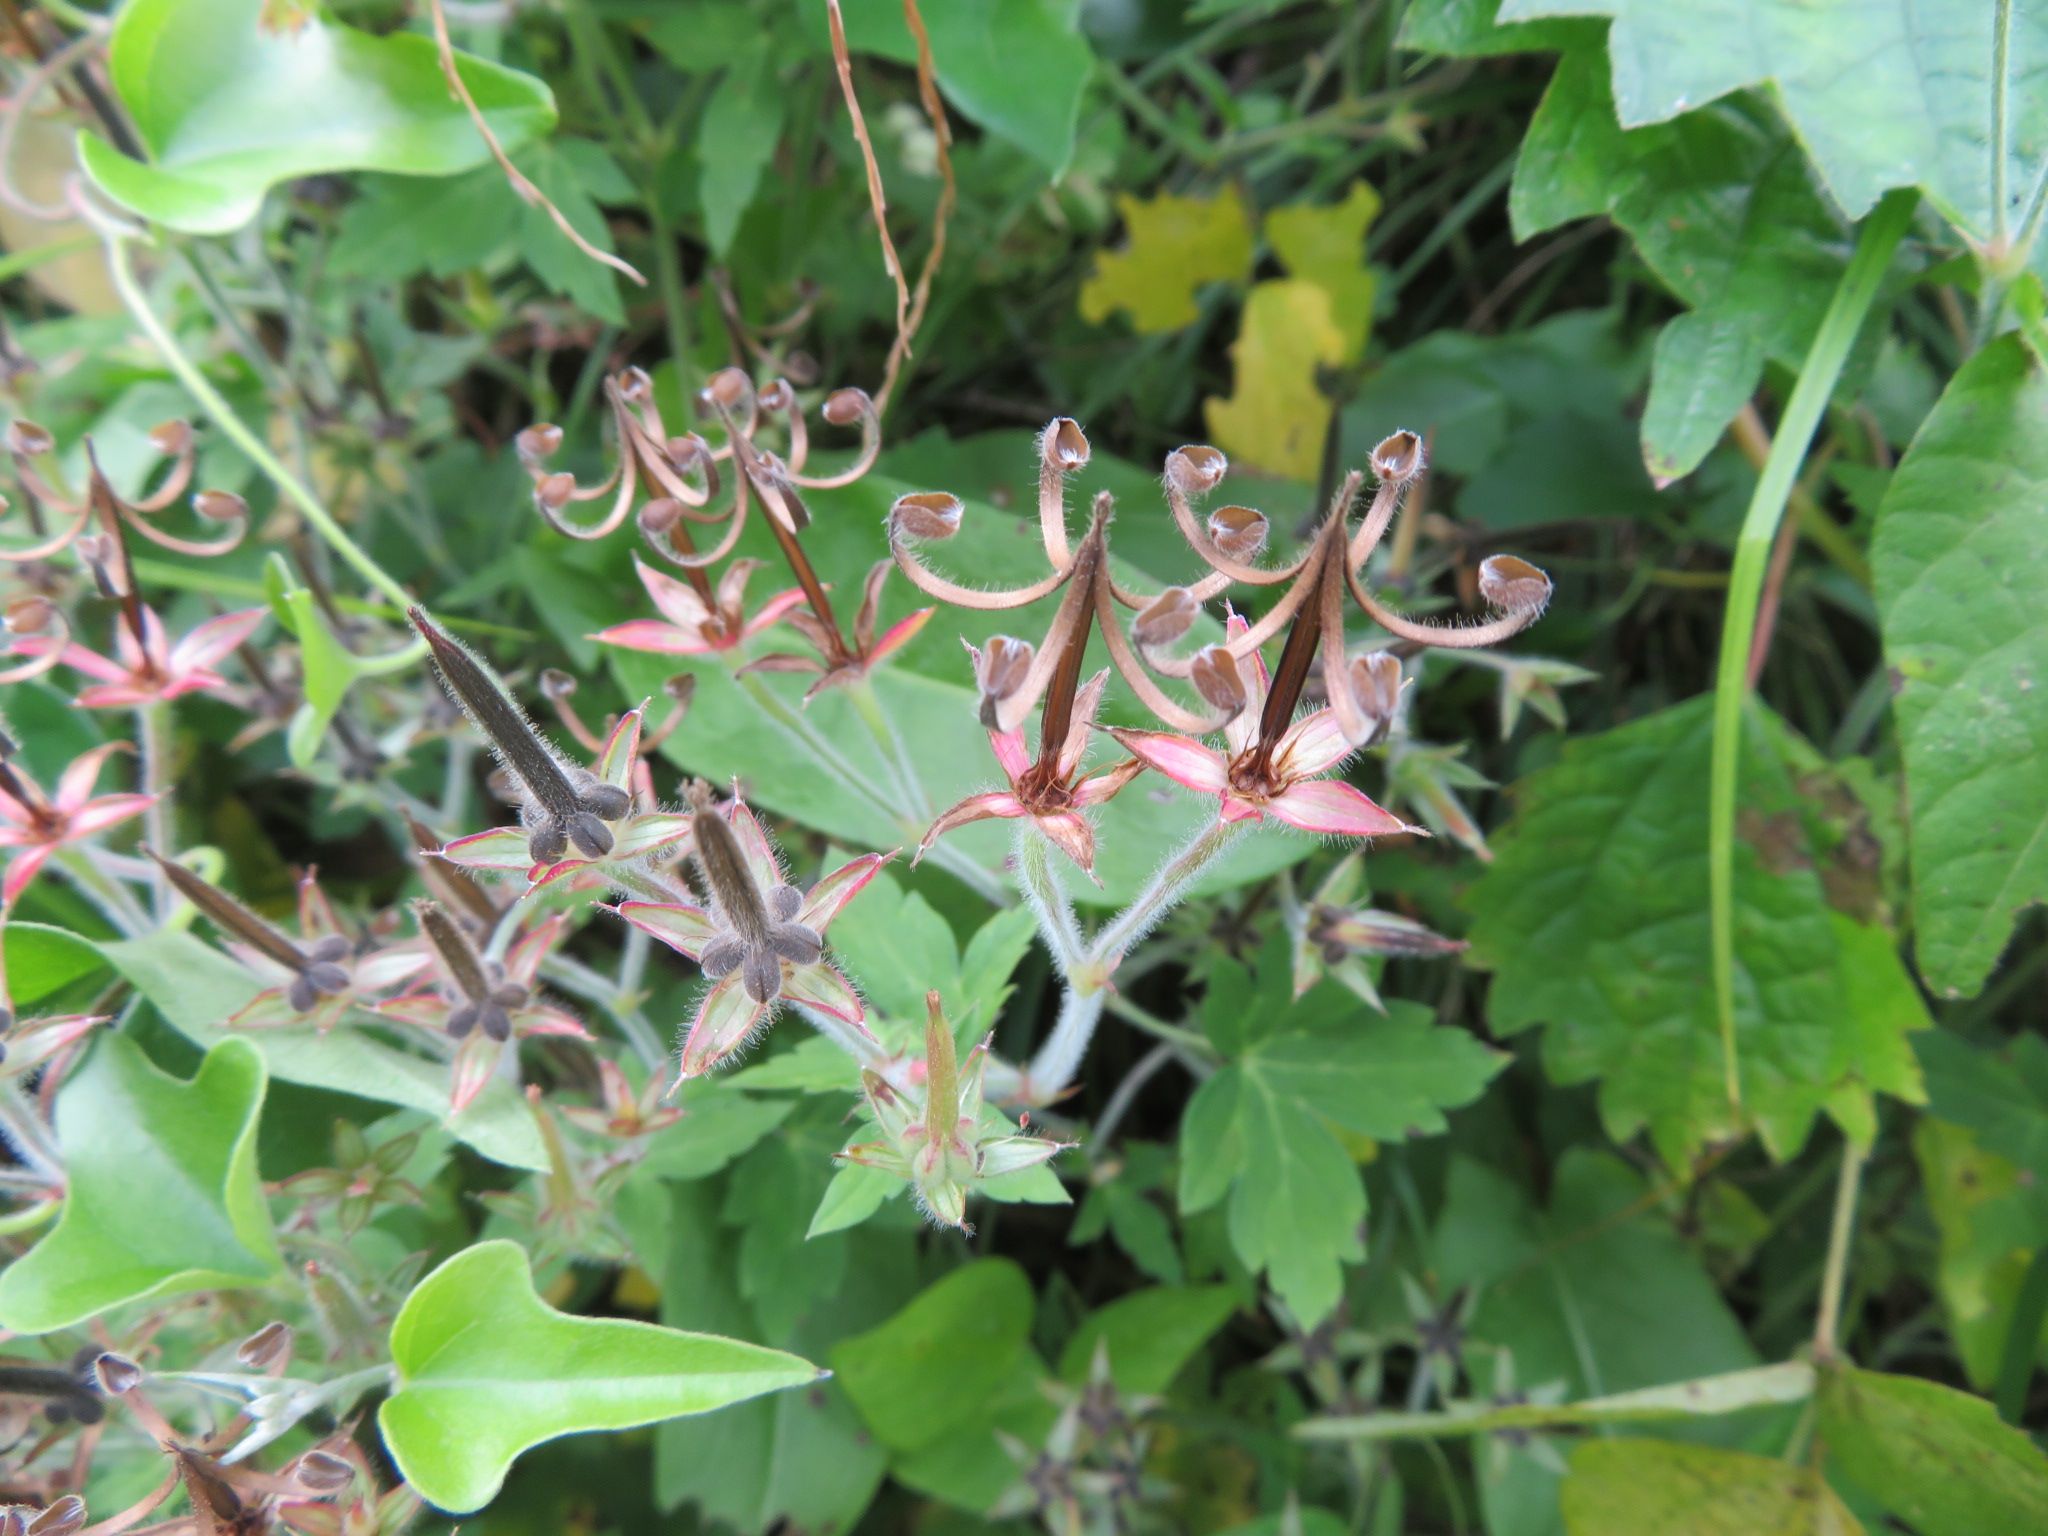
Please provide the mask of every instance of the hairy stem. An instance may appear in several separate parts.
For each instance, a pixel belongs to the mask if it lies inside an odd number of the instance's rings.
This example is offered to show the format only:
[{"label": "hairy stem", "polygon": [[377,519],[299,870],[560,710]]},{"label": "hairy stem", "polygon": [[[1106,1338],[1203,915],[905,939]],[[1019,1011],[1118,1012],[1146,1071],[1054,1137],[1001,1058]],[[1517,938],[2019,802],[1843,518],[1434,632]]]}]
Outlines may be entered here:
[{"label": "hairy stem", "polygon": [[1717,669],[1708,815],[1712,972],[1727,1096],[1739,1122],[1742,1093],[1735,1024],[1734,831],[1742,708],[1748,694],[1747,669],[1770,552],[1793,490],[1799,468],[1916,203],[1917,193],[1899,191],[1887,194],[1863,225],[1856,251],[1824,317],[1779,424],[1737,542]]},{"label": "hairy stem", "polygon": [[1063,975],[1070,977],[1084,965],[1086,946],[1071,904],[1050,867],[1049,842],[1028,819],[1021,827],[1016,854],[1019,882],[1039,922],[1040,930]]}]

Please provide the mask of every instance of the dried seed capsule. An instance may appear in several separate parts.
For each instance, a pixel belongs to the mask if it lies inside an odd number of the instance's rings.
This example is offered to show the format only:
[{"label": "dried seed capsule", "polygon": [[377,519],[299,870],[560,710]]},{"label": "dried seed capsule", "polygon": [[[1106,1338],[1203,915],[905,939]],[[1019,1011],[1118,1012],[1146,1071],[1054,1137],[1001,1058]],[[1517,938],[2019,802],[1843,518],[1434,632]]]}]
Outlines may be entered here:
[{"label": "dried seed capsule", "polygon": [[1270,523],[1264,514],[1247,507],[1233,505],[1217,509],[1207,518],[1207,530],[1211,539],[1223,553],[1238,561],[1248,561],[1255,558],[1264,548],[1269,537]]},{"label": "dried seed capsule", "polygon": [[1382,482],[1403,483],[1416,478],[1425,467],[1425,451],[1421,438],[1412,431],[1402,430],[1394,433],[1381,441],[1374,450],[1371,461],[1374,472]]},{"label": "dried seed capsule", "polygon": [[557,472],[543,477],[535,483],[535,500],[548,511],[558,511],[570,502],[576,489],[575,476],[566,472]]},{"label": "dried seed capsule", "polygon": [[109,1351],[98,1355],[93,1364],[93,1376],[100,1390],[108,1396],[120,1396],[139,1386],[145,1374],[141,1365],[131,1358],[121,1354]]},{"label": "dried seed capsule", "polygon": [[1367,737],[1358,745],[1372,745],[1385,737],[1399,705],[1403,680],[1402,668],[1398,658],[1385,651],[1377,651],[1352,659],[1348,670],[1349,682],[1360,711],[1370,725]]},{"label": "dried seed capsule", "polygon": [[1198,694],[1212,707],[1233,717],[1246,706],[1248,695],[1236,658],[1222,645],[1211,645],[1196,653],[1191,662],[1190,679]]},{"label": "dried seed capsule", "polygon": [[1184,445],[1169,455],[1166,461],[1166,475],[1174,487],[1189,496],[1203,495],[1224,479],[1228,466],[1227,456],[1209,445]]},{"label": "dried seed capsule", "polygon": [[265,1325],[243,1341],[236,1350],[236,1358],[242,1364],[254,1370],[267,1371],[290,1358],[294,1337],[292,1327],[281,1321],[274,1321]]},{"label": "dried seed capsule", "polygon": [[1131,628],[1133,637],[1140,646],[1153,647],[1169,645],[1183,637],[1193,625],[1201,607],[1185,587],[1169,587],[1134,617]]},{"label": "dried seed capsule", "polygon": [[355,1468],[345,1459],[330,1452],[314,1449],[304,1453],[293,1467],[292,1474],[296,1481],[310,1492],[325,1495],[338,1493],[348,1488],[355,1481]]},{"label": "dried seed capsule", "polygon": [[528,426],[518,434],[515,440],[516,451],[523,462],[534,463],[545,461],[558,451],[563,440],[563,430],[555,424],[543,422]]},{"label": "dried seed capsule", "polygon": [[249,510],[246,500],[236,493],[210,489],[199,491],[192,496],[190,503],[194,513],[206,520],[216,522],[232,522],[246,520]]},{"label": "dried seed capsule", "polygon": [[192,446],[193,434],[190,424],[182,420],[170,420],[155,426],[148,434],[149,441],[161,453],[167,456],[181,455]]},{"label": "dried seed capsule", "polygon": [[836,390],[827,397],[821,411],[824,421],[835,426],[848,426],[873,412],[872,400],[864,390],[849,387]]},{"label": "dried seed capsule", "polygon": [[985,649],[975,653],[975,675],[980,692],[979,713],[982,724],[989,729],[996,729],[995,719],[998,706],[1022,687],[1030,671],[1036,648],[1029,642],[1000,634],[990,640]]},{"label": "dried seed capsule", "polygon": [[1071,473],[1085,467],[1091,456],[1090,444],[1077,422],[1067,417],[1057,417],[1046,427],[1041,439],[1041,452],[1046,462],[1063,473]]},{"label": "dried seed capsule", "polygon": [[953,537],[960,525],[963,508],[959,498],[945,492],[919,492],[899,497],[892,508],[888,519],[895,534],[915,540],[941,540]]},{"label": "dried seed capsule", "polygon": [[1483,561],[1480,569],[1479,588],[1485,601],[1512,614],[1539,610],[1547,604],[1552,591],[1551,580],[1541,569],[1513,555],[1494,555]]},{"label": "dried seed capsule", "polygon": [[7,447],[11,453],[27,457],[34,457],[49,452],[55,444],[52,435],[44,428],[23,418],[10,423],[7,432]]}]

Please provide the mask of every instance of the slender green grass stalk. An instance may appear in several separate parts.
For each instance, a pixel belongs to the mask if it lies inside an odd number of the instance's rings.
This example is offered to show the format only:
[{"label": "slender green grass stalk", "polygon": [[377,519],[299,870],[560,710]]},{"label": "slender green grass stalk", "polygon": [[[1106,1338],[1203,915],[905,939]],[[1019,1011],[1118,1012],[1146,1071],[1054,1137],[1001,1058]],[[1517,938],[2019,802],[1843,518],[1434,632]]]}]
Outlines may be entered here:
[{"label": "slender green grass stalk", "polygon": [[1736,543],[1716,678],[1709,800],[1709,863],[1713,982],[1728,1100],[1740,1117],[1742,1094],[1735,1021],[1734,830],[1742,709],[1748,693],[1748,664],[1770,552],[1796,483],[1796,476],[1887,268],[1913,214],[1918,193],[1905,189],[1887,194],[1863,224],[1854,254],[1824,316],[1783,413]]}]

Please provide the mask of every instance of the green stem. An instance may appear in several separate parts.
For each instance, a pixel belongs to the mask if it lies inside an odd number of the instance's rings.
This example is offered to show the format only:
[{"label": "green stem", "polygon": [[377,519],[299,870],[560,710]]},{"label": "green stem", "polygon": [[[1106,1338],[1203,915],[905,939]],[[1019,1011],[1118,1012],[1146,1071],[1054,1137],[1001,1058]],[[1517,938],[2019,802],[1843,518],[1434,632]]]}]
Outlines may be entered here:
[{"label": "green stem", "polygon": [[932,816],[932,809],[916,767],[896,726],[881,704],[870,677],[860,676],[849,686],[848,691],[855,708],[899,782],[899,789],[920,825],[928,824]]},{"label": "green stem", "polygon": [[1835,1356],[1840,1328],[1841,1306],[1849,1255],[1852,1246],[1861,1176],[1869,1152],[1852,1141],[1845,1145],[1838,1181],[1816,1319],[1813,1350],[1816,1360],[1825,1361]]},{"label": "green stem", "polygon": [[1709,866],[1713,980],[1727,1096],[1740,1121],[1742,1095],[1735,1022],[1734,831],[1742,708],[1748,692],[1748,664],[1769,557],[1801,464],[1894,252],[1910,221],[1918,194],[1905,189],[1887,194],[1863,225],[1856,250],[1824,316],[1781,419],[1738,538],[1717,669],[1709,798]]},{"label": "green stem", "polygon": [[[327,544],[372,587],[402,610],[413,601],[405,589],[355,543],[309,488],[277,459],[258,435],[243,423],[157,316],[137,282],[128,255],[127,239],[115,229],[101,231],[111,279],[124,305],[190,395],[211,418],[215,426],[239,448],[286,497]],[[416,656],[425,656],[424,641],[409,648]]]}]

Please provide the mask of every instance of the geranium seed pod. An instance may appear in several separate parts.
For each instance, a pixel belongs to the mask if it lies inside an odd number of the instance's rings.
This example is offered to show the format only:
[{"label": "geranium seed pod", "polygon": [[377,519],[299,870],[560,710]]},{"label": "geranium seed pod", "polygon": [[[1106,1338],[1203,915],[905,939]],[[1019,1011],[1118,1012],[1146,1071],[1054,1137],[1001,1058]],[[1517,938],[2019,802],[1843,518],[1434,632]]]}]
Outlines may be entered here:
[{"label": "geranium seed pod", "polygon": [[131,1358],[115,1352],[103,1352],[93,1362],[94,1379],[102,1392],[109,1396],[122,1396],[140,1384],[144,1375],[143,1367]]},{"label": "geranium seed pod", "polygon": [[1132,623],[1132,636],[1140,646],[1155,647],[1168,645],[1180,639],[1189,631],[1200,611],[1200,606],[1185,587],[1169,587],[1137,614]]},{"label": "geranium seed pod", "polygon": [[1511,614],[1539,610],[1547,604],[1552,592],[1552,584],[1547,574],[1532,564],[1513,555],[1493,555],[1482,561],[1478,587],[1488,603]]},{"label": "geranium seed pod", "polygon": [[615,821],[626,815],[632,805],[632,794],[624,788],[594,778],[580,790],[580,800],[584,809],[606,821]]},{"label": "geranium seed pod", "polygon": [[160,424],[148,432],[149,441],[161,453],[167,456],[181,455],[190,448],[194,435],[188,422],[173,419]]},{"label": "geranium seed pod", "polygon": [[83,1498],[73,1494],[59,1498],[26,1524],[27,1536],[72,1536],[84,1526],[88,1514]]},{"label": "geranium seed pod", "polygon": [[1228,469],[1228,458],[1219,450],[1207,445],[1193,444],[1176,449],[1166,459],[1166,475],[1175,488],[1189,496],[1205,494],[1222,480]]},{"label": "geranium seed pod", "polygon": [[683,508],[681,501],[671,497],[658,497],[647,502],[638,513],[638,522],[644,532],[657,535],[665,533],[677,523],[681,516]]},{"label": "geranium seed pod", "polygon": [[1064,473],[1071,473],[1085,467],[1091,456],[1090,446],[1082,428],[1070,417],[1057,417],[1047,426],[1041,440],[1041,452],[1046,461]]},{"label": "geranium seed pod", "polygon": [[28,635],[40,634],[50,626],[55,611],[48,600],[39,596],[28,596],[9,603],[5,611],[4,624],[9,634]]},{"label": "geranium seed pod", "polygon": [[214,522],[232,522],[246,520],[249,510],[246,500],[237,493],[213,489],[196,492],[189,501],[193,510],[201,518]]},{"label": "geranium seed pod", "polygon": [[1425,467],[1425,452],[1422,439],[1412,431],[1402,430],[1394,433],[1381,441],[1373,451],[1371,462],[1374,472],[1382,482],[1404,483],[1417,477]]},{"label": "geranium seed pod", "polygon": [[559,472],[542,477],[535,485],[535,500],[550,511],[558,511],[572,499],[576,486],[575,476],[566,472]]},{"label": "geranium seed pod", "polygon": [[984,726],[994,730],[997,707],[1022,687],[1030,671],[1036,650],[1030,642],[1001,635],[991,638],[986,648],[975,654],[975,675],[980,692],[979,715]]},{"label": "geranium seed pod", "polygon": [[534,463],[545,461],[558,451],[563,440],[563,430],[553,423],[542,422],[527,427],[518,434],[515,440],[516,451],[523,461]]},{"label": "geranium seed pod", "polygon": [[599,859],[610,853],[615,841],[612,832],[596,814],[580,810],[565,819],[563,824],[569,841],[587,858]]},{"label": "geranium seed pod", "polygon": [[1245,561],[1255,558],[1264,548],[1269,537],[1270,525],[1265,515],[1252,508],[1233,505],[1217,509],[1207,518],[1207,530],[1212,541],[1227,555],[1236,560]]},{"label": "geranium seed pod", "polygon": [[960,525],[963,508],[959,498],[945,492],[919,492],[900,497],[891,508],[890,523],[897,534],[918,540],[941,540],[953,537]]},{"label": "geranium seed pod", "polygon": [[281,1321],[271,1321],[242,1341],[236,1351],[237,1361],[253,1370],[267,1371],[290,1358],[294,1339],[293,1328]]},{"label": "geranium seed pod", "polygon": [[1360,710],[1377,727],[1373,739],[1383,736],[1399,705],[1403,676],[1400,661],[1388,651],[1377,651],[1356,658],[1350,663],[1349,674],[1354,695]]},{"label": "geranium seed pod", "polygon": [[299,1484],[311,1492],[324,1495],[338,1493],[348,1488],[355,1481],[355,1469],[345,1458],[315,1448],[304,1453],[295,1464],[292,1474]]},{"label": "geranium seed pod", "polygon": [[34,457],[50,451],[55,441],[47,430],[32,422],[25,420],[17,420],[9,424],[7,431],[7,446],[11,453],[27,457]]},{"label": "geranium seed pod", "polygon": [[1198,694],[1213,708],[1233,717],[1246,706],[1248,695],[1236,658],[1222,645],[1204,647],[1191,660],[1190,679]]},{"label": "geranium seed pod", "polygon": [[532,830],[528,840],[528,855],[535,863],[552,864],[560,861],[566,852],[567,836],[565,829],[559,822],[550,821]]},{"label": "geranium seed pod", "polygon": [[639,403],[652,395],[652,378],[643,368],[632,366],[620,371],[616,378],[620,395],[630,403]]},{"label": "geranium seed pod", "polygon": [[746,398],[751,389],[751,382],[745,372],[737,368],[728,367],[720,370],[708,379],[700,392],[700,397],[710,404],[733,408]]},{"label": "geranium seed pod", "polygon": [[847,426],[872,413],[872,401],[864,390],[849,387],[836,390],[827,397],[821,411],[824,421],[835,426]]}]

